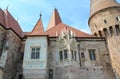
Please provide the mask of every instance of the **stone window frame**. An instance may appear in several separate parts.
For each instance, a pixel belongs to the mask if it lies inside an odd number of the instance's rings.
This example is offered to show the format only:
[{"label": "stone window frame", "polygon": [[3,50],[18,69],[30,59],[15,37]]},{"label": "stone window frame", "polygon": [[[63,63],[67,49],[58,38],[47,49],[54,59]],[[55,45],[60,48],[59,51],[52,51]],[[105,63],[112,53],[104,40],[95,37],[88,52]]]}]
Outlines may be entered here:
[{"label": "stone window frame", "polygon": [[[40,59],[40,46],[31,46],[31,50],[30,59],[35,60],[36,59]],[[33,51],[33,49],[34,49],[34,50]]]},{"label": "stone window frame", "polygon": [[[88,49],[89,57],[91,61],[96,61],[97,59],[97,55],[96,54],[97,50],[95,49]],[[93,51],[95,52],[90,52]]]},{"label": "stone window frame", "polygon": [[[62,50],[60,50],[59,53],[59,57],[60,61],[64,61],[68,59],[68,50],[66,49]],[[66,52],[65,53],[65,51],[66,51]]]}]

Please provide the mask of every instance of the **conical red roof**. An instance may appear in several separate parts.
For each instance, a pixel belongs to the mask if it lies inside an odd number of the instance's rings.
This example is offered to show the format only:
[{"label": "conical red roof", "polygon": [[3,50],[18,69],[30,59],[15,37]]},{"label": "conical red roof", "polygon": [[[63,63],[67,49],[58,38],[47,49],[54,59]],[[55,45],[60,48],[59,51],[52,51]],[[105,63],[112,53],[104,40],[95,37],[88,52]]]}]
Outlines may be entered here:
[{"label": "conical red roof", "polygon": [[43,24],[42,23],[42,19],[40,18],[36,24],[34,28],[30,34],[28,35],[42,35],[44,32]]},{"label": "conical red roof", "polygon": [[62,21],[57,10],[58,9],[54,9],[53,13],[52,14],[51,18],[48,25],[47,30],[53,27],[62,22]]},{"label": "conical red roof", "polygon": [[90,14],[90,16],[91,16],[97,12],[103,9],[111,7],[120,7],[120,4],[118,3],[114,0],[91,0]]}]

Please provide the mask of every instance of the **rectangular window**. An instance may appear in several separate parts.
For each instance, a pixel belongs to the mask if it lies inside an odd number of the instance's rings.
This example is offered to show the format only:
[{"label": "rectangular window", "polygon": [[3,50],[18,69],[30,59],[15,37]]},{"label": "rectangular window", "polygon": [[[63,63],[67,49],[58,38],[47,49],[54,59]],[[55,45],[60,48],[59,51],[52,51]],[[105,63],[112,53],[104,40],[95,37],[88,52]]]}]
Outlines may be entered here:
[{"label": "rectangular window", "polygon": [[89,52],[90,60],[96,60],[95,49],[90,49],[88,50]]},{"label": "rectangular window", "polygon": [[119,25],[115,25],[116,33],[118,36],[120,32],[120,28]]},{"label": "rectangular window", "polygon": [[32,49],[31,52],[31,59],[39,59],[40,55],[40,48],[30,48]]},{"label": "rectangular window", "polygon": [[77,52],[76,51],[74,52],[75,60],[77,60],[77,57],[76,56]]},{"label": "rectangular window", "polygon": [[82,59],[83,58],[85,57],[83,51],[81,54]]},{"label": "rectangular window", "polygon": [[112,26],[109,27],[110,33],[110,35],[113,36],[113,30]]},{"label": "rectangular window", "polygon": [[60,60],[61,62],[63,59],[63,52],[61,51],[59,52]]},{"label": "rectangular window", "polygon": [[64,59],[67,59],[68,57],[68,50],[64,50]]},{"label": "rectangular window", "polygon": [[74,55],[73,50],[72,51],[71,49],[72,59],[74,59]]}]

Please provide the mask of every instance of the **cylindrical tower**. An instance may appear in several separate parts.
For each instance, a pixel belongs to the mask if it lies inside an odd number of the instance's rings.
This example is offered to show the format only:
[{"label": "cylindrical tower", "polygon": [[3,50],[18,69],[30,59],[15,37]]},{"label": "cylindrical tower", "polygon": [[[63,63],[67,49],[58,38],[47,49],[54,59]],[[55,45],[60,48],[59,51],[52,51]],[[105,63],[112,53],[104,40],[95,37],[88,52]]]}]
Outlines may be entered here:
[{"label": "cylindrical tower", "polygon": [[112,65],[116,73],[120,75],[120,4],[118,3],[114,0],[91,0],[90,15],[89,22],[88,22],[92,32],[95,36],[101,37],[105,37],[107,42],[107,44],[110,54]]}]

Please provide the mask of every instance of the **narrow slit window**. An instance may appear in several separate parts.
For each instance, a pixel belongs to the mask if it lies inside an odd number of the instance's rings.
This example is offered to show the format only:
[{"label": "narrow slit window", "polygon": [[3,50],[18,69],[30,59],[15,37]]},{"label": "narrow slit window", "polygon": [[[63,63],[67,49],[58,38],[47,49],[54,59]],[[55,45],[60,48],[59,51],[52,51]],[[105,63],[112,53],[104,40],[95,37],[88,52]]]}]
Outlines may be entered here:
[{"label": "narrow slit window", "polygon": [[59,52],[60,60],[61,62],[63,59],[63,52],[61,51]]},{"label": "narrow slit window", "polygon": [[120,32],[120,28],[119,25],[115,25],[116,33],[118,36]]},{"label": "narrow slit window", "polygon": [[67,59],[68,57],[68,50],[64,50],[64,59]]},{"label": "narrow slit window", "polygon": [[105,36],[106,38],[108,36],[108,32],[106,28],[103,29]]},{"label": "narrow slit window", "polygon": [[112,26],[109,27],[110,35],[113,36],[113,30]]},{"label": "narrow slit window", "polygon": [[77,53],[75,50],[74,55],[76,61],[77,59],[77,55],[76,57]]},{"label": "narrow slit window", "polygon": [[100,37],[102,37],[102,32],[100,30],[99,33]]}]

